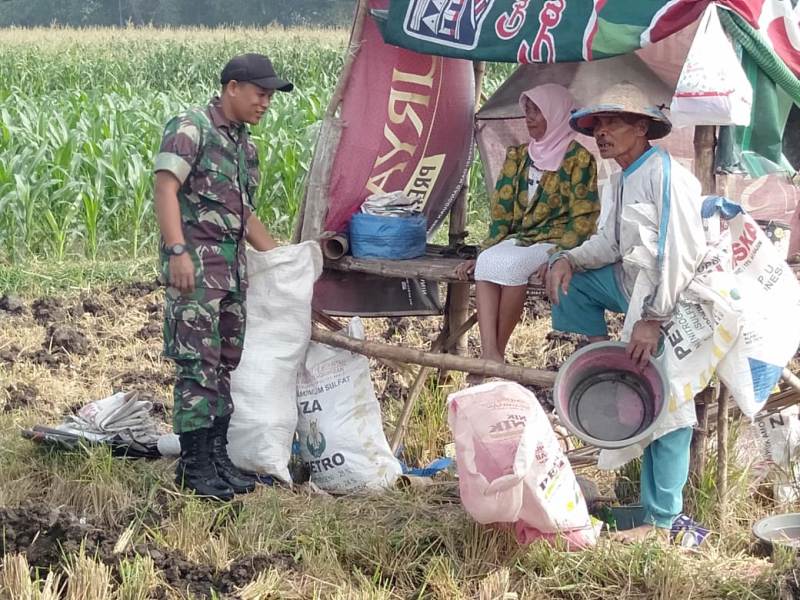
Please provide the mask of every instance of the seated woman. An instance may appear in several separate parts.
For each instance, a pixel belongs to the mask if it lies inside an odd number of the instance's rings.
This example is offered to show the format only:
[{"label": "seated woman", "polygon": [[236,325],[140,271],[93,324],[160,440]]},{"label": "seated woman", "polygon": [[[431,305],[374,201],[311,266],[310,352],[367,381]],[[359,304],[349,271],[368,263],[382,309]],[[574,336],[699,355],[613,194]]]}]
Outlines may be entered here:
[{"label": "seated woman", "polygon": [[[550,253],[562,249],[570,249],[580,244],[595,232],[600,209],[595,158],[575,138],[569,123],[571,112],[576,108],[574,99],[567,89],[557,84],[544,84],[522,93],[519,100],[531,140],[527,144],[509,147],[491,201],[491,219],[489,234],[477,259],[463,262],[457,269],[458,278],[467,279],[474,273],[482,358],[503,362],[507,343],[522,314],[529,279],[534,272],[543,275]],[[470,383],[477,383],[477,379],[470,377]]]}]

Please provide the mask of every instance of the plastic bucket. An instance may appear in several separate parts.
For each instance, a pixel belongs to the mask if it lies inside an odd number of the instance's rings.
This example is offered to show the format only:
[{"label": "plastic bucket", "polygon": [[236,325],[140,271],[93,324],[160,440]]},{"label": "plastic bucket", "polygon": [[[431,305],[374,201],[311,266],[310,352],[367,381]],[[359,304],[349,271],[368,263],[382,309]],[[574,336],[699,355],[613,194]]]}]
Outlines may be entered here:
[{"label": "plastic bucket", "polygon": [[776,545],[788,546],[794,548],[800,548],[800,513],[789,513],[785,514],[773,515],[760,520],[753,525],[753,533],[760,541],[769,546]]},{"label": "plastic bucket", "polygon": [[668,382],[656,362],[651,359],[643,370],[639,369],[626,354],[626,344],[618,342],[598,342],[584,347],[572,355],[560,368],[555,382],[554,395],[555,408],[562,423],[575,435],[588,444],[601,448],[612,449],[625,447],[647,438],[654,430],[666,409],[668,396]]}]

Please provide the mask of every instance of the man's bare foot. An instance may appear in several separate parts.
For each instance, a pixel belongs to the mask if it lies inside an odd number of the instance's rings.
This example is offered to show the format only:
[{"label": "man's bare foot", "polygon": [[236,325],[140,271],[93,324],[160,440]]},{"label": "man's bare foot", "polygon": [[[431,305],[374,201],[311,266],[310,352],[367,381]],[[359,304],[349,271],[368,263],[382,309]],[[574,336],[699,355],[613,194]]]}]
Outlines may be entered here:
[{"label": "man's bare foot", "polygon": [[652,525],[642,525],[631,529],[615,532],[611,537],[612,539],[623,543],[630,544],[641,542],[647,540],[653,540],[663,544],[669,544],[670,538],[670,529],[656,527]]}]

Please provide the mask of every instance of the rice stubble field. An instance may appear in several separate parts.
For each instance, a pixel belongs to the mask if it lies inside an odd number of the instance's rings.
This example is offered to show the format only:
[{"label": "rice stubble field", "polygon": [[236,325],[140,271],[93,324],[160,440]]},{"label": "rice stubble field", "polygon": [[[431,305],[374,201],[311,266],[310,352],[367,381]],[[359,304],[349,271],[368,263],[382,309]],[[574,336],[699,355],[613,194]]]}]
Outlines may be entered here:
[{"label": "rice stubble field", "polygon": [[[174,488],[171,461],[122,460],[101,447],[64,452],[43,449],[20,437],[20,430],[37,423],[53,424],[85,403],[120,390],[136,390],[153,401],[156,416],[169,424],[171,368],[161,357],[161,290],[154,284],[156,231],[152,208],[150,167],[166,119],[186,106],[205,102],[214,91],[219,67],[240,51],[265,51],[298,87],[297,93],[280,96],[254,134],[262,160],[262,182],[257,201],[259,214],[283,240],[290,236],[316,129],[342,60],[346,32],[272,29],[160,30],[0,30],[0,213],[0,365],[0,599],[297,598],[616,598],[791,598],[800,591],[794,553],[780,550],[767,557],[755,547],[748,529],[757,518],[775,510],[752,484],[746,468],[732,462],[727,515],[719,518],[714,481],[716,453],[710,447],[707,468],[687,493],[687,510],[715,531],[699,553],[645,543],[628,547],[605,540],[594,550],[572,554],[540,542],[522,549],[507,529],[477,525],[459,506],[457,482],[444,476],[431,487],[392,490],[380,495],[335,497],[313,493],[310,488],[262,488],[225,506],[199,501]],[[441,386],[432,377],[413,416],[403,455],[408,464],[421,465],[442,454],[450,439],[444,399],[464,382],[457,376]],[[550,333],[547,306],[532,300],[508,350],[512,363],[555,369],[574,348],[574,340]],[[428,346],[441,322],[433,319],[370,319],[367,335],[418,348]],[[395,373],[374,362],[373,377],[388,434],[394,429],[412,372]],[[471,217],[473,240],[481,235],[487,212],[479,169],[473,169]],[[604,493],[612,493],[614,477],[588,470]],[[490,69],[486,88],[496,87],[509,67]],[[478,337],[472,332],[469,345],[474,352]]]}]

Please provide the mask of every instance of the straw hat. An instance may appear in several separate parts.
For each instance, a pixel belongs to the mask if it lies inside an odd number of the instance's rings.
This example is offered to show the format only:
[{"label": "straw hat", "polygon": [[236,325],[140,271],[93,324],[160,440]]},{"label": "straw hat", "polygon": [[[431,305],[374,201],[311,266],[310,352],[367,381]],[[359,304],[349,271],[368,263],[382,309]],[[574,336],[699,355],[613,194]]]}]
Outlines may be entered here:
[{"label": "straw hat", "polygon": [[592,137],[596,116],[623,113],[648,118],[650,122],[647,136],[650,140],[665,137],[671,130],[672,124],[663,112],[650,101],[640,88],[628,81],[624,81],[613,86],[604,92],[597,104],[575,111],[570,120],[570,125],[574,130]]}]

